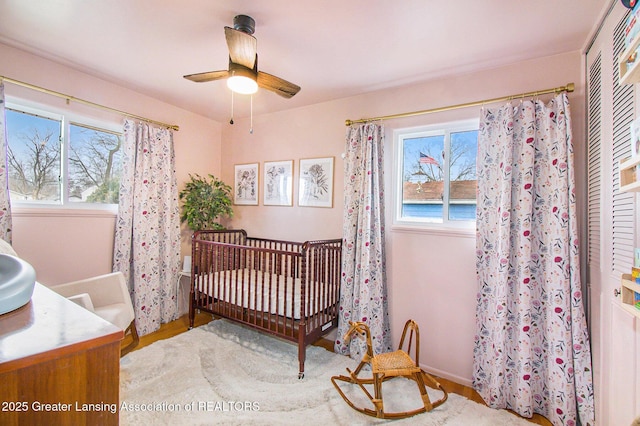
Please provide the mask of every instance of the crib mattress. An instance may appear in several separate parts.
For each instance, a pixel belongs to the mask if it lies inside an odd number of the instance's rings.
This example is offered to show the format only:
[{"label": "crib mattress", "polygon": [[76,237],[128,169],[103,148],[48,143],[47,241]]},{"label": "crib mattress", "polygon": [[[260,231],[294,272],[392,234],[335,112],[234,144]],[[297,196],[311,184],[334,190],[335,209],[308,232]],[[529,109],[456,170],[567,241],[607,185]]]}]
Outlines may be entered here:
[{"label": "crib mattress", "polygon": [[[248,309],[287,317],[300,320],[301,292],[302,284],[300,279],[249,269],[235,269],[196,276],[196,284],[198,291],[225,302]],[[307,285],[306,298],[309,302],[309,307],[305,311],[312,315],[328,307],[330,303],[328,295],[318,294],[317,288],[327,287],[321,286]]]}]

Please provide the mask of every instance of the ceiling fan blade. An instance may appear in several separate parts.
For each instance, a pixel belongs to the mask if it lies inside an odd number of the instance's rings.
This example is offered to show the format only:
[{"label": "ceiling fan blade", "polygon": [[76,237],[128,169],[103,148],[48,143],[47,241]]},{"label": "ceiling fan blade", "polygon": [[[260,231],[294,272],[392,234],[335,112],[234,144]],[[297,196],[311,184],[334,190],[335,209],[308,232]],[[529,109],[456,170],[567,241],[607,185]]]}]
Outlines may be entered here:
[{"label": "ceiling fan blade", "polygon": [[257,77],[257,82],[258,86],[268,90],[272,91],[281,96],[286,98],[290,98],[299,92],[301,88],[298,86],[285,80],[270,74],[259,71]]},{"label": "ceiling fan blade", "polygon": [[256,38],[249,34],[229,27],[225,27],[225,34],[230,56],[232,62],[242,65],[250,69],[254,69],[256,59],[257,47],[257,42]]},{"label": "ceiling fan blade", "polygon": [[228,76],[229,72],[226,70],[215,71],[207,72],[185,75],[184,78],[195,82],[207,82],[225,78]]}]

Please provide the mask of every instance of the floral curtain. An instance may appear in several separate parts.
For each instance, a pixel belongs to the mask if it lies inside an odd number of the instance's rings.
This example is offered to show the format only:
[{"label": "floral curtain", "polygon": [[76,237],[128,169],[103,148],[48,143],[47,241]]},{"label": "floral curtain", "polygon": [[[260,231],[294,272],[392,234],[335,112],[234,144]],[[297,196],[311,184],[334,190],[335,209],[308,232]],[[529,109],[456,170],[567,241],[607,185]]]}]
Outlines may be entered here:
[{"label": "floral curtain", "polygon": [[138,123],[126,119],[124,126],[123,173],[120,187],[119,210],[116,226],[114,253],[114,271],[121,271],[127,279],[134,306],[137,330],[141,336],[159,329],[160,324],[175,319],[177,312],[175,284],[180,270],[180,229],[177,184],[172,132],[168,129],[153,127],[147,123]]},{"label": "floral curtain", "polygon": [[365,341],[356,338],[347,343],[342,338],[349,327],[349,321],[365,321],[370,327],[374,353],[383,353],[391,350],[391,342],[387,303],[386,275],[385,270],[383,154],[384,131],[382,126],[375,124],[363,124],[359,126],[352,126],[347,130],[344,181],[343,243],[342,256],[342,271],[339,318],[338,323],[338,338],[335,343],[335,351],[359,360],[366,351]]},{"label": "floral curtain", "polygon": [[0,80],[0,181],[3,185],[0,189],[0,238],[9,243],[12,243],[12,222],[10,200],[8,177],[7,156],[8,142],[6,128],[4,84]]},{"label": "floral curtain", "polygon": [[509,104],[499,108],[483,110],[480,122],[478,161],[477,264],[478,285],[477,324],[474,352],[473,385],[490,407],[511,409],[527,418],[538,412],[556,425],[594,425],[594,409],[591,356],[580,282],[572,139],[569,103],[566,94],[560,94],[546,105],[540,100],[521,102],[516,108]]}]

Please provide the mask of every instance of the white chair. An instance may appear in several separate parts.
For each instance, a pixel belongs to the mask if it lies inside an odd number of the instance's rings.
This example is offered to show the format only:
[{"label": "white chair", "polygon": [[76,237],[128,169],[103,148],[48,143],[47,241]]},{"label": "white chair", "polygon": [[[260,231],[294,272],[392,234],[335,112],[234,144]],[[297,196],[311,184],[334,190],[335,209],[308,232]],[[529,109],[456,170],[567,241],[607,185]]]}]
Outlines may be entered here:
[{"label": "white chair", "polygon": [[1,238],[0,239],[0,254],[6,254],[14,256],[18,256],[17,254],[11,245],[7,242]]},{"label": "white chair", "polygon": [[50,287],[54,291],[91,311],[125,331],[125,335],[130,333],[133,341],[120,351],[122,357],[138,345],[139,338],[135,324],[135,318],[133,306],[123,274],[119,272],[112,273]]}]

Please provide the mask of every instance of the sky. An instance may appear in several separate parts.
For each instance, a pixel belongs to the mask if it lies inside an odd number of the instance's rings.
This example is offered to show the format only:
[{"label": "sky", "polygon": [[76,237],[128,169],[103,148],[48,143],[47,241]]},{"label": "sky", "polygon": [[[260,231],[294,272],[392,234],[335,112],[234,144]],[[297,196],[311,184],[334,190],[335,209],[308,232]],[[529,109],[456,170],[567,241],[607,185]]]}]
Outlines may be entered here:
[{"label": "sky", "polygon": [[[431,156],[443,167],[443,154],[445,138],[443,134],[437,135],[404,139],[403,176],[411,174],[419,160],[420,154],[421,153]],[[453,165],[449,175],[456,177],[458,174],[458,168],[463,164],[472,161],[475,165],[475,160],[477,156],[477,131],[454,132],[451,133],[451,143],[463,150],[465,153],[457,163]],[[434,165],[423,164],[423,171],[430,167],[438,167]],[[417,176],[415,180],[424,180]]]}]

